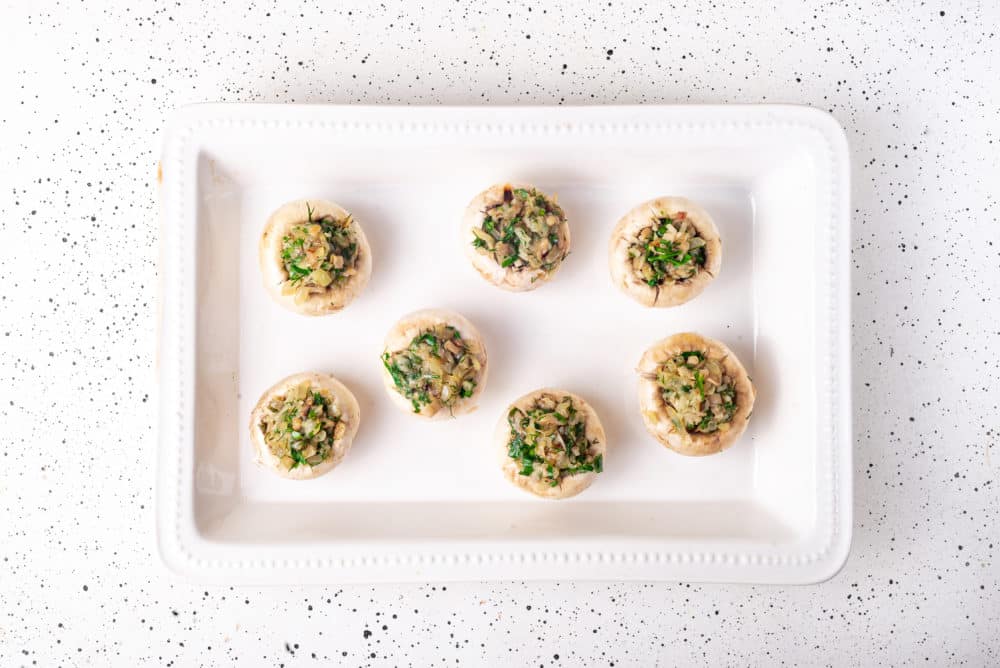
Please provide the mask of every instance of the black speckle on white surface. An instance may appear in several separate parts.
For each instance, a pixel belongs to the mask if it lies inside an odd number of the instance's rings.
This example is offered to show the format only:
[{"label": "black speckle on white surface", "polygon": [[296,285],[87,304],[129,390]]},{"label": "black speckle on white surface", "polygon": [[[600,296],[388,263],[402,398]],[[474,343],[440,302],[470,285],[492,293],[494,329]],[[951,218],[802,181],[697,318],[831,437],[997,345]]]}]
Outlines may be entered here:
[{"label": "black speckle on white surface", "polygon": [[[789,0],[765,9],[758,3],[548,3],[464,2],[402,4],[56,2],[16,2],[3,13],[4,94],[0,100],[0,538],[0,666],[432,665],[591,666],[754,665],[1000,665],[1000,573],[995,546],[1000,535],[998,353],[1000,346],[997,112],[1000,6],[991,2],[853,4]],[[795,103],[829,110],[847,129],[853,167],[852,315],[856,484],[854,545],[845,569],[827,583],[805,587],[667,584],[532,583],[323,587],[217,587],[178,582],[163,573],[152,536],[158,216],[156,168],[165,120],[183,103],[217,101],[399,104]]]}]

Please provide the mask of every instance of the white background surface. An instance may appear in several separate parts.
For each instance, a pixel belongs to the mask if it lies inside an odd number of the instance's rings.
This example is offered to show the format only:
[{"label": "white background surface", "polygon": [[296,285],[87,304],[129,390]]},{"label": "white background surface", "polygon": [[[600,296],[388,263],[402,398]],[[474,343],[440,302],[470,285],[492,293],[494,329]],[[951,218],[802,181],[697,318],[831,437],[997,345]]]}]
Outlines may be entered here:
[{"label": "white background surface", "polygon": [[[0,281],[0,662],[4,665],[230,665],[497,665],[860,664],[991,665],[1000,661],[998,573],[997,410],[1000,259],[996,201],[997,9],[989,3],[882,5],[870,12],[853,5],[790,2],[779,8],[598,4],[591,7],[448,3],[438,9],[373,6],[333,9],[289,3],[223,7],[55,2],[7,7],[0,22]],[[669,584],[474,584],[319,588],[222,588],[171,581],[158,563],[152,540],[153,370],[157,226],[154,177],[162,124],[177,105],[203,100],[400,103],[503,103],[784,102],[812,104],[831,111],[848,130],[853,168],[853,316],[856,486],[854,549],[844,571],[824,585],[794,588]]]}]

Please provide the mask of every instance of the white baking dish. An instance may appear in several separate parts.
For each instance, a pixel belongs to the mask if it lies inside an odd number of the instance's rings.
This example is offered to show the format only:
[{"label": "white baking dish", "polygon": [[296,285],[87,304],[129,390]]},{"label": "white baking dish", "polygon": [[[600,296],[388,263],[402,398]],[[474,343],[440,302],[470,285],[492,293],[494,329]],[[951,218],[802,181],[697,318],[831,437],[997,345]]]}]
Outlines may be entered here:
[{"label": "white baking dish", "polygon": [[[466,108],[206,105],[182,108],[168,126],[162,162],[164,208],[157,521],[160,553],[172,571],[206,581],[296,583],[399,580],[622,579],[804,583],[823,580],[837,571],[848,554],[851,532],[851,452],[848,278],[849,214],[848,152],[843,131],[831,117],[814,109],[788,106],[739,106]],[[728,452],[705,458],[687,458],[666,450],[645,433],[638,413],[634,367],[646,346],[671,333],[692,330],[723,340],[740,356],[755,382],[759,397],[748,431]],[[265,219],[281,203],[303,197],[329,198],[350,209],[365,228],[375,257],[372,282],[357,301],[338,315],[311,319],[285,311],[266,296],[257,267],[256,244]],[[605,247],[616,220],[636,203],[663,194],[692,196],[713,214],[725,243],[721,275],[694,301],[672,309],[644,309],[616,290],[609,279]],[[547,384],[578,392],[596,407],[609,434],[606,470],[581,497],[557,502],[531,498],[501,479],[490,444],[493,427],[510,399]],[[451,308],[468,316],[485,335],[492,371],[479,411],[453,421],[425,423],[392,407],[378,378],[382,337],[401,314],[432,305]],[[573,251],[554,281],[529,294],[504,293],[478,277],[461,252],[457,231],[462,208],[485,185],[507,179],[529,182],[558,195],[571,220]],[[285,375],[304,370],[330,371],[349,385],[361,402],[362,428],[344,464],[313,481],[286,481],[253,465],[247,427],[249,411],[263,390]]]}]

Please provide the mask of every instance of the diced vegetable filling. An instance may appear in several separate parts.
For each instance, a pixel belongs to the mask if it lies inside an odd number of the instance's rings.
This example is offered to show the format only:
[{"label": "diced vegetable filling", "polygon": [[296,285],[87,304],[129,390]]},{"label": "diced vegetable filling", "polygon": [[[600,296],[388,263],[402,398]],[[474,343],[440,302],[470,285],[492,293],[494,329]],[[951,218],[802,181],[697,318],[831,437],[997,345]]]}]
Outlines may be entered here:
[{"label": "diced vegetable filling", "polygon": [[308,218],[306,222],[292,226],[282,239],[281,254],[283,267],[288,277],[282,289],[284,295],[293,295],[297,303],[301,303],[313,295],[325,293],[329,288],[343,285],[358,272],[359,255],[356,236],[352,228],[350,215],[340,221],[329,214],[316,218],[312,208],[307,204]]},{"label": "diced vegetable filling", "polygon": [[630,242],[628,252],[632,270],[637,278],[651,287],[659,287],[666,282],[677,283],[691,279],[704,269],[706,261],[706,243],[684,211],[668,215],[664,214],[652,219],[650,224],[640,229],[635,238]]},{"label": "diced vegetable filling", "polygon": [[536,189],[512,188],[504,189],[504,201],[486,209],[481,225],[473,229],[472,245],[482,254],[490,256],[499,266],[517,271],[530,270],[552,271],[566,257],[568,244],[564,229],[565,216],[561,208]]},{"label": "diced vegetable filling", "polygon": [[268,448],[286,470],[294,469],[301,465],[316,466],[331,457],[335,443],[344,437],[347,427],[336,399],[325,389],[313,387],[310,381],[305,381],[290,389],[286,394],[276,396],[270,400],[259,425]]},{"label": "diced vegetable filling", "polygon": [[586,434],[587,420],[586,413],[578,409],[571,397],[545,393],[539,396],[527,412],[515,407],[510,410],[508,417],[510,432],[508,443],[508,455],[520,464],[520,476],[533,476],[554,487],[567,477],[586,472],[603,472],[603,458],[596,439],[590,440]]},{"label": "diced vegetable filling", "polygon": [[443,407],[450,410],[459,399],[471,397],[482,375],[482,364],[475,345],[463,339],[459,331],[451,325],[439,324],[421,331],[405,350],[384,352],[382,356],[383,364],[393,380],[396,390],[411,402],[414,412],[418,413],[429,407],[431,416]]},{"label": "diced vegetable filling", "polygon": [[667,414],[679,433],[698,433],[705,434],[728,431],[737,408],[735,381],[725,372],[719,360],[709,358],[703,351],[682,351],[662,363],[657,371],[656,378]]}]

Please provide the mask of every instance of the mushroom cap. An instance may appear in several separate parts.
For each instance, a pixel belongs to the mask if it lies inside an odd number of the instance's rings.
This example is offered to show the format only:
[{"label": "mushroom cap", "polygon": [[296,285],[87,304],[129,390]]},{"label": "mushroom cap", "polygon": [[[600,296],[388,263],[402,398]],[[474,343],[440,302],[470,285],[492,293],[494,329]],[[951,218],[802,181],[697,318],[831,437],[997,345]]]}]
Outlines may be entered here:
[{"label": "mushroom cap", "polygon": [[417,311],[404,316],[394,324],[387,334],[384,343],[384,351],[391,352],[405,350],[410,344],[412,339],[428,328],[443,324],[452,326],[457,329],[473,354],[478,356],[481,366],[480,376],[470,397],[459,397],[448,412],[444,407],[436,408],[429,404],[422,406],[419,412],[414,412],[412,403],[396,389],[394,380],[386,368],[382,365],[382,381],[390,400],[398,407],[408,413],[428,419],[447,419],[472,412],[477,408],[479,399],[485,388],[488,374],[488,359],[485,345],[479,332],[468,319],[453,311],[439,308],[431,308]]},{"label": "mushroom cap", "polygon": [[[338,465],[349,451],[360,424],[360,408],[354,395],[345,385],[332,376],[315,372],[304,372],[289,376],[279,381],[264,393],[251,413],[249,429],[256,462],[285,478],[301,480],[315,478],[328,472]],[[305,381],[309,381],[312,387],[321,389],[329,393],[340,406],[342,418],[346,425],[346,432],[342,438],[334,442],[331,456],[316,466],[302,464],[286,471],[280,462],[280,458],[274,455],[267,446],[264,434],[260,427],[261,420],[267,410],[267,405],[274,396],[285,394]]]},{"label": "mushroom cap", "polygon": [[[665,307],[679,305],[692,299],[702,292],[720,271],[722,257],[721,240],[713,220],[705,210],[691,200],[681,197],[661,197],[637,205],[620,219],[610,237],[608,254],[610,271],[613,283],[625,293],[646,307]],[[629,255],[629,240],[663,214],[671,216],[683,211],[687,213],[687,218],[705,241],[706,262],[704,266],[693,278],[678,282],[665,281],[661,286],[650,286],[635,275]]]},{"label": "mushroom cap", "polygon": [[[722,343],[695,333],[678,333],[659,341],[645,351],[637,367],[640,376],[638,392],[640,410],[647,431],[663,445],[681,454],[695,456],[715,454],[731,446],[745,431],[755,400],[755,391],[744,367],[734,353]],[[679,432],[665,412],[659,386],[655,376],[660,365],[678,353],[690,350],[701,350],[710,358],[718,360],[725,371],[734,380],[737,408],[730,423],[730,429],[724,432],[718,431],[706,434]]]},{"label": "mushroom cap", "polygon": [[[471,244],[471,240],[474,236],[472,230],[482,225],[484,211],[488,208],[504,202],[504,189],[539,189],[527,184],[499,183],[491,186],[476,196],[465,209],[461,227],[461,242],[466,255],[477,272],[489,282],[503,289],[516,292],[533,290],[551,279],[561,267],[563,259],[547,271],[541,268],[516,270],[511,267],[504,268],[490,257],[477,251]],[[565,239],[566,245],[565,252],[569,252],[571,243],[569,226],[564,216],[560,229]],[[545,194],[546,199],[557,204],[557,197]]]},{"label": "mushroom cap", "polygon": [[580,396],[562,389],[544,388],[527,393],[506,407],[497,423],[494,435],[494,447],[498,456],[503,476],[514,485],[537,496],[548,499],[563,499],[575,496],[590,486],[599,474],[593,471],[579,473],[563,478],[557,486],[551,486],[536,476],[520,476],[521,465],[509,456],[508,451],[511,430],[508,421],[508,414],[514,407],[526,411],[532,406],[537,398],[545,394],[550,394],[560,397],[570,397],[576,409],[586,416],[585,438],[596,441],[598,454],[606,458],[607,441],[605,431],[595,410]]},{"label": "mushroom cap", "polygon": [[350,214],[337,204],[320,199],[302,199],[287,203],[272,213],[265,225],[258,247],[258,258],[265,288],[274,300],[285,308],[304,315],[315,316],[327,315],[342,310],[361,293],[369,281],[372,269],[371,251],[366,237],[359,223],[352,216],[350,225],[356,239],[359,263],[356,274],[342,285],[331,285],[325,292],[312,295],[301,302],[296,302],[295,296],[282,294],[282,288],[288,277],[282,258],[282,240],[293,226],[307,222],[311,207],[314,219],[329,215],[338,220],[346,219]]}]

